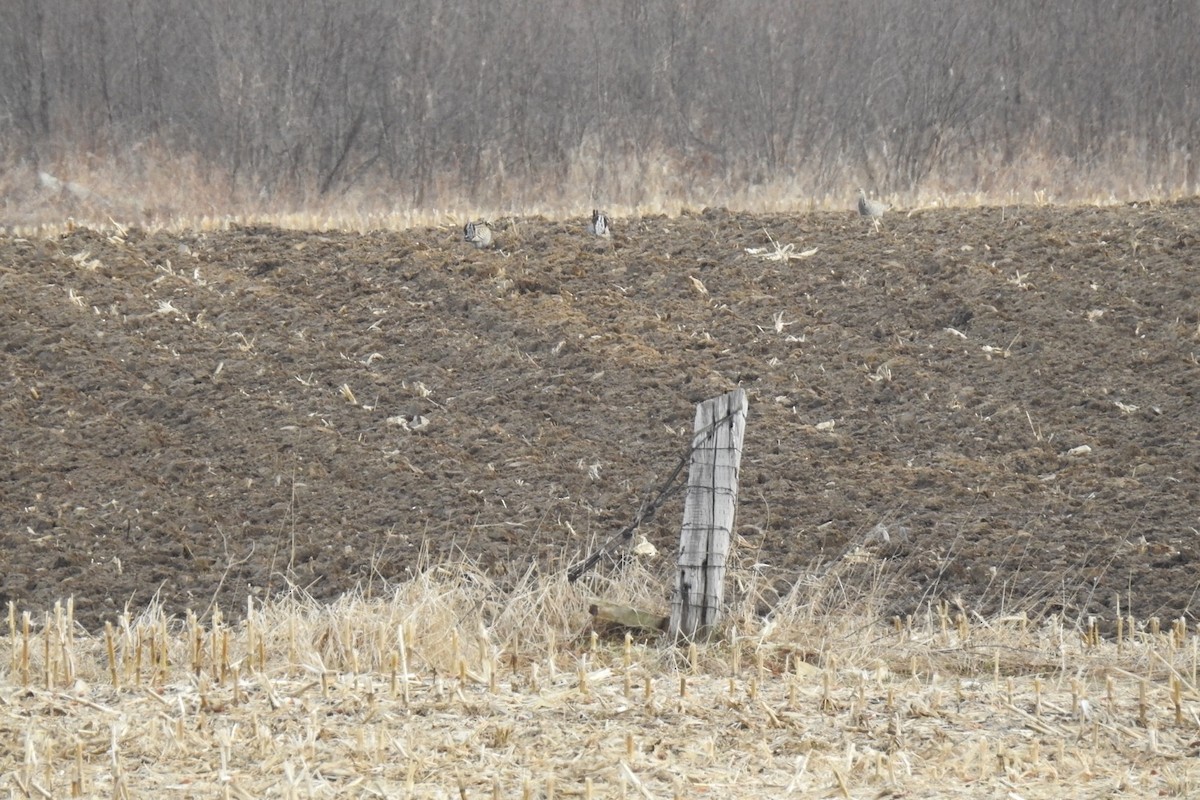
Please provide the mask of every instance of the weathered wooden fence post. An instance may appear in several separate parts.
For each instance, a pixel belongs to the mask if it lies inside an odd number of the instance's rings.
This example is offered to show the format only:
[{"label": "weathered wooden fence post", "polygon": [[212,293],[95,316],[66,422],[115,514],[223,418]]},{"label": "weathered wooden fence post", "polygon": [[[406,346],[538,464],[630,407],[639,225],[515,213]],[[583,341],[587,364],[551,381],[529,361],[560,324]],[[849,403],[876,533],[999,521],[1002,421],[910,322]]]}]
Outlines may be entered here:
[{"label": "weathered wooden fence post", "polygon": [[738,481],[748,401],[743,389],[701,402],[697,408],[677,572],[678,580],[672,602],[669,632],[673,639],[695,640],[706,637],[713,631],[721,610],[726,562],[736,509]]}]

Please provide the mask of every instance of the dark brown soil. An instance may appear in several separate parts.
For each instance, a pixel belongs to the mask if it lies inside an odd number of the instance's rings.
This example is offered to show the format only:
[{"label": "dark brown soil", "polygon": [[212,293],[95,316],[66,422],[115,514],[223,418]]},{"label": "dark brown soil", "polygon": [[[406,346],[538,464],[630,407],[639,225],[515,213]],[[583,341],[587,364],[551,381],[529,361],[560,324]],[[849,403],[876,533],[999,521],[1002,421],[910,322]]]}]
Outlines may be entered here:
[{"label": "dark brown soil", "polygon": [[[763,572],[779,592],[809,575],[812,565],[867,553],[897,612],[943,597],[988,614],[1016,610],[1112,616],[1116,600],[1139,617],[1195,615],[1200,574],[1200,295],[1200,205],[1189,203],[1108,208],[994,208],[890,214],[878,232],[852,214],[751,215],[723,212],[621,221],[611,248],[583,237],[584,223],[524,219],[497,224],[501,251],[475,251],[452,228],[360,235],[256,228],[180,235],[131,231],[124,238],[80,229],[51,241],[0,237],[0,601],[37,612],[74,595],[77,617],[89,626],[157,598],[171,611],[241,608],[246,600],[300,587],[321,600],[368,583],[375,591],[434,560],[467,556],[498,575],[561,569],[630,520],[651,487],[671,471],[689,439],[695,402],[742,385],[750,395],[735,558]],[[644,531],[668,564],[677,544],[678,497]],[[746,252],[773,241],[818,252],[803,260],[769,261]]]}]

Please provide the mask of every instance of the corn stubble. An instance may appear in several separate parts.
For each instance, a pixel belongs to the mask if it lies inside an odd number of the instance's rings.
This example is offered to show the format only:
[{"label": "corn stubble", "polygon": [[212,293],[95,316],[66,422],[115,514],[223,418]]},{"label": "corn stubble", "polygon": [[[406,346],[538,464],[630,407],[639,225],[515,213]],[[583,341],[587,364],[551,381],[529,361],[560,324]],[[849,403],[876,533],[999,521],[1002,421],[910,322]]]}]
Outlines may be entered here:
[{"label": "corn stubble", "polygon": [[793,593],[769,620],[735,605],[717,642],[679,647],[629,634],[601,637],[589,628],[589,591],[602,591],[631,603],[656,604],[657,578],[641,567],[586,587],[530,577],[505,591],[468,565],[441,564],[426,570],[382,600],[350,595],[328,606],[297,597],[247,606],[234,621],[217,609],[205,618],[168,619],[158,607],[121,615],[95,636],[76,627],[69,599],[41,619],[8,605],[0,724],[21,734],[0,758],[0,788],[20,797],[153,796],[174,785],[231,796],[322,796],[352,785],[390,796],[527,797],[854,796],[960,788],[962,793],[1057,797],[1085,783],[1093,791],[1187,796],[1200,780],[1192,755],[1198,732],[1198,635],[1185,624],[1123,618],[1111,640],[1100,636],[1097,620],[974,619],[947,603],[931,604],[926,613],[864,625],[860,608],[831,606],[811,593]]}]

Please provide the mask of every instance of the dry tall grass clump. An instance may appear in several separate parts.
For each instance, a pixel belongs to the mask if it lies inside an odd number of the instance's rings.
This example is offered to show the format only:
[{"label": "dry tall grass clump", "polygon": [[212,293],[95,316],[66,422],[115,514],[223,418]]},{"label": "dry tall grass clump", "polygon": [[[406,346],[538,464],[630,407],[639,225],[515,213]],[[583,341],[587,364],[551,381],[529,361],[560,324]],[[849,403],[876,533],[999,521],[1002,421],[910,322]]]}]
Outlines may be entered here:
[{"label": "dry tall grass clump", "polygon": [[504,588],[466,563],[428,567],[384,597],[353,595],[323,606],[301,596],[247,608],[235,624],[216,609],[205,618],[168,619],[157,607],[127,614],[95,636],[75,627],[69,600],[41,620],[10,606],[0,674],[0,729],[11,746],[0,751],[0,788],[14,797],[160,797],[167,793],[235,797],[807,797],[922,796],[937,797],[1190,796],[1200,783],[1196,762],[1198,637],[1185,626],[1121,619],[1107,640],[1090,620],[981,619],[943,602],[910,619],[872,619],[862,607],[829,605],[833,580],[828,569],[766,611],[754,591],[742,591],[718,637],[710,643],[675,646],[654,636],[598,635],[586,611],[594,594],[663,607],[661,577],[637,563],[585,586],[532,573]]},{"label": "dry tall grass clump", "polygon": [[[203,164],[194,153],[182,158],[141,148],[136,155],[102,159],[61,156],[40,171],[23,161],[0,165],[0,230],[24,237],[61,233],[67,220],[80,227],[136,226],[151,231],[224,230],[238,226],[269,225],[295,230],[402,231],[417,227],[458,223],[467,218],[540,217],[562,219],[584,216],[601,200],[616,217],[634,217],[723,207],[756,213],[844,210],[854,208],[857,171],[847,165],[833,178],[818,179],[818,166],[802,165],[749,183],[693,171],[687,162],[666,151],[606,156],[604,174],[612,186],[604,191],[579,189],[596,167],[583,146],[564,167],[570,179],[560,180],[558,172],[521,180],[506,178],[494,192],[484,195],[451,179],[420,201],[382,177],[364,178],[354,187],[332,196],[299,189],[270,193],[239,186],[220,164]],[[1079,204],[1108,205],[1146,199],[1177,200],[1196,191],[1181,167],[1164,176],[1140,174],[1133,154],[1120,153],[1082,172],[1070,159],[1043,156],[1032,141],[1029,156],[1016,163],[991,164],[936,174],[917,187],[886,192],[888,200],[909,209],[1011,205]]]}]

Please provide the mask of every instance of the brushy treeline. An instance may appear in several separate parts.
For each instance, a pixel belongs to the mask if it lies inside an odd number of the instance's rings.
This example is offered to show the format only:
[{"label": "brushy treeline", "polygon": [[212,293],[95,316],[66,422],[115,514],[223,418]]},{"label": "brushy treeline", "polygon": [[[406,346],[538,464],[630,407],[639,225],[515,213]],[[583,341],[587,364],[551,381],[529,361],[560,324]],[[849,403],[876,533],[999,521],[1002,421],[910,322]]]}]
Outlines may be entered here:
[{"label": "brushy treeline", "polygon": [[558,0],[399,0],[12,0],[0,20],[0,163],[33,171],[120,169],[131,188],[163,167],[208,180],[220,195],[312,201],[350,195],[431,208],[459,201],[510,206],[601,201],[633,207],[662,197],[687,200],[753,197],[756,187],[782,187],[790,197],[850,196],[856,184],[888,193],[1047,191],[1051,196],[1195,191],[1200,123],[1200,2],[1173,0],[1134,4],[1115,0],[790,0]]}]

